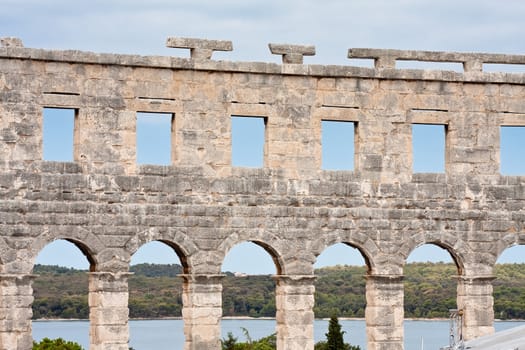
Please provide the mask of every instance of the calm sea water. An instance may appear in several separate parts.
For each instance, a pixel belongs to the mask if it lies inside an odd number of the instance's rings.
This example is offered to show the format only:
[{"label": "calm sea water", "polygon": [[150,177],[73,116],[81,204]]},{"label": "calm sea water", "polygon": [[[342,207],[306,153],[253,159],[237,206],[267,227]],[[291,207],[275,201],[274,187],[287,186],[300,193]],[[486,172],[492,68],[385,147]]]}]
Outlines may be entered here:
[{"label": "calm sea water", "polygon": [[[130,325],[130,346],[137,350],[165,350],[182,349],[184,340],[183,331],[183,322],[179,320],[131,320]],[[448,344],[449,325],[448,321],[407,321],[405,323],[405,350],[420,350],[422,342],[426,350],[436,350]],[[38,341],[45,337],[52,338],[60,337],[80,343],[85,349],[89,349],[89,321],[33,321],[33,338]],[[245,340],[242,328],[246,328],[253,340],[275,333],[275,320],[248,320],[228,319],[222,321],[222,334],[224,338],[229,331],[241,340]],[[365,322],[361,320],[339,320],[345,333],[345,340],[355,345],[359,345],[362,349],[366,349],[366,339]],[[314,336],[316,341],[323,340],[328,327],[328,320],[316,320],[314,326]],[[525,324],[524,322],[496,322],[495,327],[497,331]]]}]

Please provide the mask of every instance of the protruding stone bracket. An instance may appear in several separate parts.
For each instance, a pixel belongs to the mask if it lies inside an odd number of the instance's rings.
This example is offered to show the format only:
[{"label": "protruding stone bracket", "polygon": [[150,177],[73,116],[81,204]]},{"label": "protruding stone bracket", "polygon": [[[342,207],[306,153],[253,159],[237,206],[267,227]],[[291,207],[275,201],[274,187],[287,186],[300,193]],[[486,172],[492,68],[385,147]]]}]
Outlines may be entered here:
[{"label": "protruding stone bracket", "polygon": [[315,51],[315,46],[311,45],[298,45],[282,44],[278,44],[270,43],[269,48],[272,54],[282,55],[282,63],[289,64],[303,64],[303,56],[314,56],[316,52]]},{"label": "protruding stone bracket", "polygon": [[2,37],[4,38],[0,38],[0,41],[1,47],[24,47],[22,40],[20,38],[12,37]]},{"label": "protruding stone bracket", "polygon": [[465,73],[476,72],[483,72],[483,64],[508,64],[525,65],[525,55],[512,55],[498,54],[476,53],[467,53],[449,52],[402,50],[393,50],[361,48],[352,48],[348,50],[348,58],[367,59],[374,59],[376,69],[395,69],[396,60],[405,61],[440,62],[453,63],[461,63]]},{"label": "protruding stone bracket", "polygon": [[233,46],[231,41],[225,41],[213,40],[190,38],[169,37],[166,42],[166,46],[170,48],[190,49],[190,55],[191,59],[196,60],[210,60],[214,51],[233,51]]}]

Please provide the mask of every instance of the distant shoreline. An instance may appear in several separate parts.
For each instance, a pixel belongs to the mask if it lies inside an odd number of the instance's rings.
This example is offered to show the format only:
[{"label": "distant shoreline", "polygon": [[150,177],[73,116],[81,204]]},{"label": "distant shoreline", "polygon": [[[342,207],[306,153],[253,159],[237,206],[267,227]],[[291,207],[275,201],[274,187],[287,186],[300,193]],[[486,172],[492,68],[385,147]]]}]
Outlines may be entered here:
[{"label": "distant shoreline", "polygon": [[[275,317],[261,317],[239,316],[224,316],[221,320],[275,320]],[[32,322],[50,322],[85,321],[89,321],[89,319],[75,319],[53,318],[41,318],[32,320]],[[142,321],[165,320],[182,320],[182,317],[162,317],[160,318],[130,318],[129,321]],[[423,321],[427,322],[438,321],[448,321],[450,318],[405,318],[404,321]],[[365,321],[365,318],[341,317],[337,317],[341,321]],[[494,322],[525,322],[525,319],[507,319],[503,320],[499,319],[495,319]],[[316,321],[321,320],[327,321],[331,318],[315,318]]]}]

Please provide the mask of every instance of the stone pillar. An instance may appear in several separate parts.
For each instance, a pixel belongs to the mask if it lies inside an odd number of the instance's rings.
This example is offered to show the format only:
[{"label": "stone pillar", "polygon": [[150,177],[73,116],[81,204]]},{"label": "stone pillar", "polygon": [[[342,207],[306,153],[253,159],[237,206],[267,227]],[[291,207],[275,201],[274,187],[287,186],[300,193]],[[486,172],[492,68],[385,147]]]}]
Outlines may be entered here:
[{"label": "stone pillar", "polygon": [[131,273],[89,272],[89,295],[90,317],[90,350],[104,350],[108,349],[121,350],[128,350],[129,335],[128,320],[129,311],[128,306],[128,278]]},{"label": "stone pillar", "polygon": [[277,349],[282,350],[295,350],[299,349],[308,350],[313,350],[314,346],[314,294],[315,288],[314,284],[315,276],[309,275],[304,276],[300,275],[294,275],[288,276],[282,275],[273,276],[276,281],[276,313]]},{"label": "stone pillar", "polygon": [[182,313],[184,324],[184,329],[185,341],[184,350],[219,350],[221,347],[221,327],[220,322],[222,315],[222,285],[221,281],[224,275],[198,275],[186,274],[180,276],[184,279],[183,290],[183,306]]},{"label": "stone pillar", "polygon": [[32,324],[31,326],[33,294],[32,283],[35,275],[18,275],[0,274],[0,349],[7,349],[28,350],[32,349]]},{"label": "stone pillar", "polygon": [[402,350],[404,345],[403,342],[404,331],[403,327],[404,311],[404,293],[403,276],[397,275],[367,275],[366,292],[366,300],[367,302],[365,314],[366,319],[368,350]]},{"label": "stone pillar", "polygon": [[484,335],[491,334],[495,331],[493,323],[494,318],[493,299],[493,289],[492,282],[495,278],[492,276],[481,276],[469,277],[459,276],[457,292],[457,301],[458,309],[463,311],[463,319],[462,334],[464,340],[470,340]]}]

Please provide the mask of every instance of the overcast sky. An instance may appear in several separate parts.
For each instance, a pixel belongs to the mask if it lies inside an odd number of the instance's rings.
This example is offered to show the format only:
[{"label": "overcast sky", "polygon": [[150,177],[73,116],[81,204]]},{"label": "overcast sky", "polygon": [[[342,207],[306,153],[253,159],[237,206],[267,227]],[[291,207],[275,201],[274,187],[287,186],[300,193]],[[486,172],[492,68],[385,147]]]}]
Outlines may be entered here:
[{"label": "overcast sky", "polygon": [[[187,56],[187,51],[165,48],[166,37],[174,36],[229,40],[233,42],[234,52],[214,54],[215,59],[230,60],[280,62],[280,56],[271,56],[267,43],[311,44],[316,46],[317,56],[305,58],[305,63],[336,64],[350,64],[346,57],[348,48],[357,47],[510,53],[525,54],[525,1],[519,0],[322,0],[132,0],[0,0],[0,36],[21,37],[26,47],[57,49],[73,49],[100,52]],[[226,269],[237,270],[246,265],[246,257],[239,253],[239,262],[225,262]],[[261,271],[254,267],[249,272],[274,272],[269,256],[263,256],[268,262]],[[38,262],[50,262],[51,256],[64,256],[50,251],[48,256],[43,256]],[[338,253],[333,255],[340,258],[339,263],[349,263]],[[361,264],[363,260],[357,255],[355,262]],[[443,260],[441,256],[433,254],[437,260]]]}]

